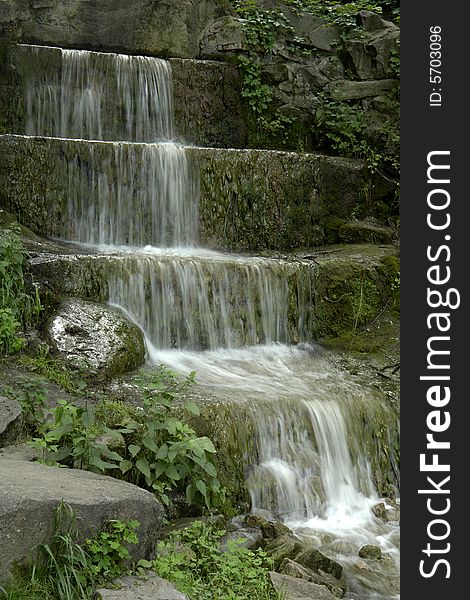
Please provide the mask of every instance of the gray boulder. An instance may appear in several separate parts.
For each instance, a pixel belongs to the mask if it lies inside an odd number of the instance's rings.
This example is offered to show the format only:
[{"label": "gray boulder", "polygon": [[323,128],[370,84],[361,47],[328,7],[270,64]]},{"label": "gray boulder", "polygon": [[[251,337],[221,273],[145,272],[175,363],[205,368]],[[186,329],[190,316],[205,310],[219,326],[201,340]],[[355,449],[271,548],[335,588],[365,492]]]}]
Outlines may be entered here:
[{"label": "gray boulder", "polygon": [[360,99],[369,97],[378,96],[392,89],[398,85],[397,79],[383,79],[381,80],[360,81],[342,80],[335,81],[325,86],[325,91],[335,100],[349,100]]},{"label": "gray boulder", "polygon": [[285,600],[335,600],[335,598],[328,589],[324,586],[286,575],[273,572],[270,572],[270,576],[273,586],[277,592],[284,594]]},{"label": "gray boulder", "polygon": [[135,519],[141,523],[137,531],[140,544],[128,548],[134,560],[152,557],[164,512],[162,506],[151,493],[131,484],[111,478],[79,470],[61,469],[31,462],[0,459],[0,479],[2,483],[0,490],[0,582],[10,580],[12,567],[17,563],[21,565],[34,558],[38,545],[49,541],[53,532],[55,511],[61,500],[70,505],[76,515],[81,536],[85,537],[97,533],[105,522],[112,519],[128,520]]},{"label": "gray boulder", "polygon": [[20,404],[15,400],[4,397],[0,397],[0,447],[7,445],[14,441],[21,428],[22,422],[22,410]]},{"label": "gray boulder", "polygon": [[117,579],[114,583],[119,589],[101,589],[96,592],[96,600],[188,600],[187,596],[179,591],[170,583],[150,572],[146,577],[142,577],[130,576]]},{"label": "gray boulder", "polygon": [[204,34],[200,46],[200,53],[203,58],[218,58],[226,56],[227,53],[241,51],[245,49],[245,35],[240,20],[234,16],[227,15],[218,20],[210,25]]},{"label": "gray boulder", "polygon": [[102,381],[107,380],[135,369],[143,364],[145,355],[145,348],[143,335],[140,329],[122,315],[106,306],[76,299],[70,299],[63,302],[48,325],[48,340],[53,349],[59,353],[65,361],[75,368],[79,369],[87,379]]},{"label": "gray boulder", "polygon": [[97,2],[83,2],[83,0],[41,0],[35,3],[28,0],[17,0],[12,9],[5,8],[5,15],[19,20],[21,37],[25,41],[61,46],[105,50],[117,50],[130,53],[191,58],[199,56],[199,44],[204,32],[210,24],[228,13],[227,6],[218,0],[201,0],[195,1],[167,0],[163,1],[147,0],[101,0]]},{"label": "gray boulder", "polygon": [[392,30],[398,30],[398,27],[393,23],[382,18],[379,14],[369,11],[364,10],[359,13],[358,19],[364,29],[368,32],[373,32],[387,29]]},{"label": "gray boulder", "polygon": [[266,547],[266,551],[270,555],[274,562],[275,568],[279,568],[284,559],[288,558],[293,559],[303,551],[304,547],[303,543],[296,538],[290,535],[284,535],[270,542]]},{"label": "gray boulder", "polygon": [[388,499],[386,503],[382,502],[379,503],[372,508],[372,511],[376,517],[386,522],[396,522],[400,521],[400,507],[395,500]]}]

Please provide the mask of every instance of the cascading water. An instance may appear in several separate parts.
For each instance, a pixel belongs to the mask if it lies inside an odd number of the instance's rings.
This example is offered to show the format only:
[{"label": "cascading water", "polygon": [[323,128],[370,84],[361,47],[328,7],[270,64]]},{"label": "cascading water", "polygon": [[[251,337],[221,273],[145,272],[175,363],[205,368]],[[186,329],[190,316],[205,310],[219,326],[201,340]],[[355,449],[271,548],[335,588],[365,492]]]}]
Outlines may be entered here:
[{"label": "cascading water", "polygon": [[[26,135],[41,135],[94,140],[123,140],[145,142],[174,139],[173,114],[173,101],[170,66],[167,61],[151,57],[61,49],[61,69],[51,74],[41,68],[37,69],[37,74],[29,79],[26,91],[26,106],[27,112]],[[22,46],[28,49],[33,67],[41,60],[41,46]]]},{"label": "cascading water", "polygon": [[172,142],[150,144],[113,143],[114,152],[106,157],[96,155],[94,144],[90,144],[88,161],[76,157],[66,165],[67,187],[67,200],[65,220],[68,239],[87,244],[173,247],[192,245],[197,239],[198,215],[197,207],[198,181],[191,174],[184,148]]},{"label": "cascading water", "polygon": [[[194,167],[187,162],[183,147],[174,143],[171,70],[164,60],[109,54],[62,50],[61,73],[33,76],[27,90],[28,134],[89,139],[116,140],[112,159],[97,156],[90,141],[86,160],[77,156],[67,163],[67,205],[56,210],[65,212],[65,237],[71,241],[94,245],[119,257],[107,275],[110,302],[119,307],[145,331],[150,358],[185,373],[196,370],[201,388],[232,404],[244,404],[251,424],[251,436],[244,438],[244,427],[238,428],[239,443],[244,447],[247,481],[254,511],[277,517],[346,567],[350,598],[394,598],[397,593],[398,524],[380,522],[370,509],[379,500],[372,475],[380,466],[366,442],[375,439],[373,414],[382,411],[379,422],[395,426],[382,399],[353,381],[307,343],[312,325],[313,278],[310,266],[301,263],[231,256],[197,249],[198,185]],[[387,559],[366,570],[357,558],[358,547],[369,542],[380,545]],[[40,48],[29,47],[39,61]]]}]

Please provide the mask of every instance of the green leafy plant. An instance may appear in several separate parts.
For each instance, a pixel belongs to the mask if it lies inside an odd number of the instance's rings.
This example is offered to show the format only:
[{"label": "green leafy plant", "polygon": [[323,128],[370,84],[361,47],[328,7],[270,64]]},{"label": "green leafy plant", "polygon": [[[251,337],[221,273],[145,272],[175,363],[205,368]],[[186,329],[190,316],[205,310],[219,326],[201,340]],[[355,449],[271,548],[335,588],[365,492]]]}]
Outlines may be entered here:
[{"label": "green leafy plant", "polygon": [[15,573],[15,579],[5,588],[0,587],[0,598],[7,600],[93,600],[97,586],[123,574],[129,569],[130,554],[126,545],[139,543],[135,531],[139,525],[138,521],[132,520],[128,521],[112,520],[104,524],[103,530],[83,544],[79,543],[79,533],[76,516],[71,506],[61,501],[55,512],[54,531],[50,543],[38,546],[39,556],[35,565]]},{"label": "green leafy plant", "polygon": [[23,348],[26,340],[19,334],[25,325],[34,323],[38,318],[42,308],[37,289],[32,293],[27,292],[24,278],[25,250],[21,240],[19,227],[0,230],[0,352],[4,354],[12,354]]},{"label": "green leafy plant", "polygon": [[131,520],[127,522],[119,520],[111,520],[106,525],[102,531],[92,539],[87,539],[85,544],[86,550],[90,558],[90,569],[94,577],[100,579],[114,579],[120,576],[128,567],[131,556],[129,551],[126,545],[133,544],[138,544],[138,538],[135,530],[140,526],[139,520]]},{"label": "green leafy plant", "polygon": [[[172,411],[175,399],[181,396],[194,381],[194,373],[180,384],[171,372],[162,368],[160,379],[145,387],[145,396],[141,410],[134,413],[134,418],[128,421],[122,431],[128,439],[126,458],[119,464],[123,473],[131,472],[136,484],[142,485],[142,477],[146,488],[154,490],[164,503],[169,504],[168,492],[172,487],[184,492],[189,503],[210,507],[219,505],[224,500],[224,491],[221,487],[212,458],[216,451],[212,442],[206,437],[198,437],[190,426],[174,416]],[[188,414],[199,415],[199,410],[196,404],[189,399],[183,402],[184,409]]]},{"label": "green leafy plant", "polygon": [[[122,456],[109,447],[112,440],[119,438],[119,432],[102,426],[98,428],[95,421],[93,409],[87,405],[83,406],[77,406],[64,400],[60,400],[55,408],[51,409],[53,420],[44,424],[41,437],[34,439],[31,445],[43,450],[45,462],[49,464],[60,463],[68,467],[84,469],[102,474],[111,469],[116,469],[119,462],[123,460]],[[107,440],[100,440],[99,436],[107,436]]]},{"label": "green leafy plant", "polygon": [[[38,435],[30,444],[43,452],[43,461],[49,464],[61,464],[69,467],[80,468],[100,473],[111,473],[155,492],[164,503],[170,504],[169,492],[174,489],[185,493],[188,503],[209,508],[221,505],[226,495],[217,477],[217,472],[212,458],[216,452],[214,445],[208,437],[199,437],[189,425],[175,416],[175,401],[182,397],[194,380],[194,374],[181,382],[169,371],[163,368],[153,382],[145,384],[143,405],[113,412],[108,427],[108,411],[99,406],[97,412],[87,404],[79,406],[67,401],[59,401],[57,406],[50,411],[51,420],[43,422]],[[193,401],[187,399],[182,402],[183,411],[192,415],[199,415],[199,409]]]},{"label": "green leafy plant", "polygon": [[226,531],[218,530],[197,520],[190,527],[172,534],[168,541],[159,543],[156,561],[139,561],[140,566],[153,569],[162,577],[170,580],[179,589],[195,600],[276,600],[280,600],[281,596],[275,592],[271,584],[268,573],[273,567],[272,561],[262,549],[251,551],[243,547],[235,541],[229,542],[222,552],[220,541]]},{"label": "green leafy plant", "polygon": [[72,371],[66,363],[59,358],[52,357],[48,346],[44,344],[39,347],[36,357],[25,356],[20,359],[20,363],[39,375],[56,384],[68,393],[79,394],[85,390],[86,384],[79,376],[77,372]]},{"label": "green leafy plant", "polygon": [[18,381],[16,397],[21,406],[22,410],[23,423],[28,433],[33,435],[37,435],[41,433],[46,422],[49,410],[47,406],[47,391],[43,384],[24,377]]}]

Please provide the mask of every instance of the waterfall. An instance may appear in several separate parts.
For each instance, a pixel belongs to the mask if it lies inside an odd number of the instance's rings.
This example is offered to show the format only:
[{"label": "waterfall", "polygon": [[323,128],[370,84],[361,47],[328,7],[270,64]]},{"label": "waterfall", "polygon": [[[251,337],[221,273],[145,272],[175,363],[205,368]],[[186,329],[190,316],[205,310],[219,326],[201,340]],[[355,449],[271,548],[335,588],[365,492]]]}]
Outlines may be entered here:
[{"label": "waterfall", "polygon": [[[355,563],[359,546],[366,543],[378,543],[386,554],[397,559],[396,526],[382,523],[374,517],[370,507],[379,500],[372,475],[382,468],[377,430],[386,430],[390,421],[383,400],[353,381],[348,373],[331,365],[310,342],[314,329],[314,301],[314,276],[312,263],[228,255],[198,248],[199,181],[197,165],[189,163],[184,147],[176,143],[170,67],[165,60],[72,50],[60,50],[60,69],[53,72],[37,68],[26,87],[27,134],[86,139],[75,146],[81,150],[64,158],[64,202],[53,209],[64,225],[63,239],[93,246],[93,251],[112,254],[104,273],[109,302],[124,311],[145,333],[150,361],[167,365],[183,375],[196,370],[200,390],[228,406],[246,406],[246,419],[235,427],[243,455],[252,510],[283,521],[347,567]],[[363,573],[359,575],[348,569],[360,598],[373,597],[383,583],[380,571],[372,585]],[[391,575],[382,598],[395,596],[396,569]],[[40,47],[29,46],[32,58],[40,62]],[[91,140],[106,140],[108,144],[96,144]]]},{"label": "waterfall", "polygon": [[174,143],[153,144],[113,143],[113,152],[105,155],[95,152],[94,144],[90,144],[87,159],[77,156],[68,161],[65,166],[67,203],[65,220],[67,225],[67,236],[69,240],[94,245],[125,245],[138,246],[153,245],[161,247],[190,246],[196,242],[198,223],[198,177],[191,171],[184,148]]},{"label": "waterfall", "polygon": [[150,251],[146,256],[141,254],[127,257],[120,261],[108,278],[109,302],[124,306],[131,317],[144,331],[149,342],[157,348],[202,349],[233,348],[278,342],[304,341],[309,338],[306,318],[311,297],[311,275],[309,267],[275,260],[240,258],[214,253],[201,257],[194,252],[183,255],[160,255]]},{"label": "waterfall", "polygon": [[[174,139],[171,71],[168,62],[157,58],[61,49],[61,69],[52,75],[42,70],[29,80],[26,92],[26,135],[38,135],[95,140],[123,140],[149,142]],[[29,46],[30,52],[37,55],[42,51],[40,46]]]}]

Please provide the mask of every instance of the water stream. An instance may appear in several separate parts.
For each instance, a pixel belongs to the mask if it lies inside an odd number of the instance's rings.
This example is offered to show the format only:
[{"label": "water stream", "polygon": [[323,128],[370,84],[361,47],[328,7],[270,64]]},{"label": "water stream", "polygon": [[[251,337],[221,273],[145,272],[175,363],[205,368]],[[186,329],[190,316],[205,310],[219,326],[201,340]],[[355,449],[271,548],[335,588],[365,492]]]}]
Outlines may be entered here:
[{"label": "water stream", "polygon": [[[61,50],[61,73],[49,74],[38,71],[27,88],[28,134],[115,141],[115,152],[107,165],[91,149],[87,162],[77,156],[67,164],[68,194],[65,237],[70,241],[96,245],[96,251],[116,253],[121,258],[108,274],[109,302],[119,307],[145,331],[150,361],[166,364],[182,374],[196,371],[200,390],[236,406],[243,403],[251,420],[251,436],[240,428],[239,436],[244,452],[252,511],[277,518],[344,565],[349,587],[347,598],[398,598],[398,523],[385,523],[376,517],[371,508],[380,501],[372,473],[377,466],[369,452],[375,421],[394,429],[396,424],[381,393],[358,383],[311,343],[314,282],[312,266],[297,262],[235,256],[197,248],[198,180],[185,158],[184,148],[174,141],[171,71],[165,60],[69,50]],[[360,546],[373,543],[381,546],[385,558],[372,566],[357,557]],[[32,55],[40,56],[40,47],[30,47]],[[121,141],[148,143],[135,145]]]}]

